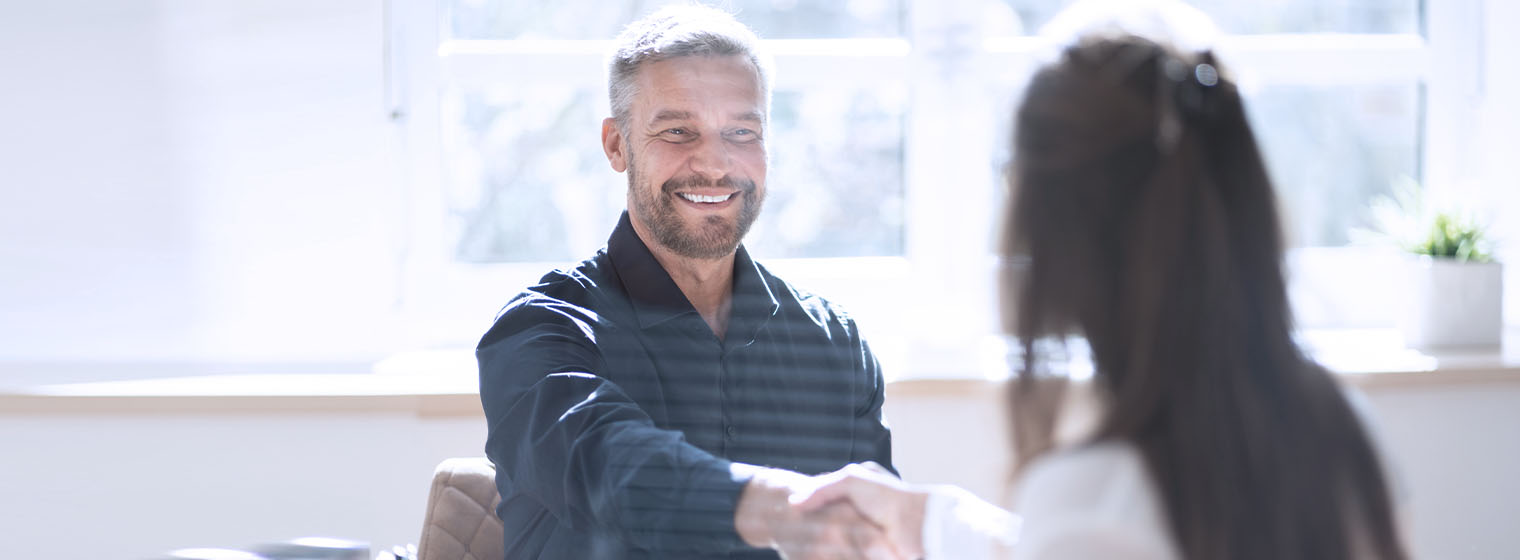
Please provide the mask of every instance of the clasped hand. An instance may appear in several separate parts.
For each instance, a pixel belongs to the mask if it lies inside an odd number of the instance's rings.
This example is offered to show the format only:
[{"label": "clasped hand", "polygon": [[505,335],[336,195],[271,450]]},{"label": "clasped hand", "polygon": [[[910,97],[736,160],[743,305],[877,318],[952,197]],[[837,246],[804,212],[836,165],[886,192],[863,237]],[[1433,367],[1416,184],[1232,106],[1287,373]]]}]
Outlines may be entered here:
[{"label": "clasped hand", "polygon": [[814,477],[768,468],[755,475],[741,497],[735,523],[742,537],[752,545],[773,548],[788,560],[837,559],[877,559],[914,560],[923,557],[922,532],[923,514],[928,492],[908,485],[874,463],[852,464],[838,471]]}]

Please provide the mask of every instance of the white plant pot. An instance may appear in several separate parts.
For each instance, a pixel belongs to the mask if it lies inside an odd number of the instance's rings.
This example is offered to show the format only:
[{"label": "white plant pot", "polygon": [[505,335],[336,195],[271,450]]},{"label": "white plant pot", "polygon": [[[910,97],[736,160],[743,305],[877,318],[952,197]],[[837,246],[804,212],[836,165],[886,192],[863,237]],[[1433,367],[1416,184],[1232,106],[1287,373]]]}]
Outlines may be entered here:
[{"label": "white plant pot", "polygon": [[1500,344],[1502,327],[1502,290],[1503,268],[1501,263],[1476,263],[1424,256],[1410,261],[1411,300],[1403,311],[1400,326],[1406,346],[1414,348],[1436,348],[1496,346]]}]

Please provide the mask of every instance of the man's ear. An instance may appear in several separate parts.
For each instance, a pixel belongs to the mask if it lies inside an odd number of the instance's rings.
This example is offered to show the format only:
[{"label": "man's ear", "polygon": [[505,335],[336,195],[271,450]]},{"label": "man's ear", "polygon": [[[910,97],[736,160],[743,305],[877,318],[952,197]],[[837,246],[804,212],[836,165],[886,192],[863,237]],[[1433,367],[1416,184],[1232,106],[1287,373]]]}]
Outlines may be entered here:
[{"label": "man's ear", "polygon": [[621,173],[627,169],[627,148],[626,143],[617,125],[615,118],[605,118],[602,124],[601,138],[604,151],[614,171]]}]

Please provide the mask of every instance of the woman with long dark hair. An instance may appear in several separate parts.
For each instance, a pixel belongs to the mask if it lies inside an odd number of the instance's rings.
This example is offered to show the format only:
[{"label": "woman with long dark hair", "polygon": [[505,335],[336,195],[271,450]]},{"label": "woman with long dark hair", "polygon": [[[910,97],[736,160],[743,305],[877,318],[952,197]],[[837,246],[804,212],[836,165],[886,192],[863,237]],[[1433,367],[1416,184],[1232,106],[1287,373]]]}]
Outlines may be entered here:
[{"label": "woman with long dark hair", "polygon": [[[959,490],[910,486],[860,466],[840,473],[837,481],[798,501],[805,508],[847,498],[897,537],[899,552],[912,557],[970,558],[998,546],[1020,558],[1333,559],[1346,558],[1405,559],[1384,469],[1366,428],[1337,381],[1295,345],[1282,265],[1283,251],[1273,191],[1237,89],[1210,52],[1188,52],[1125,32],[1088,34],[1033,77],[1018,111],[1003,244],[1003,317],[1024,351],[1008,387],[1014,436],[1021,471],[1015,518]],[[1074,446],[1053,444],[1063,386],[1045,347],[1070,335],[1084,338],[1091,352],[1094,388],[1103,404],[1093,433]]]}]

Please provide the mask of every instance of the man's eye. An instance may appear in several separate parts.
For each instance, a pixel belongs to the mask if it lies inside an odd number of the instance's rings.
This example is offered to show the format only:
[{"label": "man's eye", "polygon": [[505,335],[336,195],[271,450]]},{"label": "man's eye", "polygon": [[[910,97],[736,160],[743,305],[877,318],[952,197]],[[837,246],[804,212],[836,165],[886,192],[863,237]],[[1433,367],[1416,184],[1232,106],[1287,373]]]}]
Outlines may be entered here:
[{"label": "man's eye", "polygon": [[737,129],[729,133],[731,136],[740,141],[753,141],[758,139],[758,134],[756,131],[749,129]]},{"label": "man's eye", "polygon": [[666,129],[660,132],[659,136],[669,142],[679,143],[683,143],[695,140],[697,136],[693,131],[683,128]]}]

